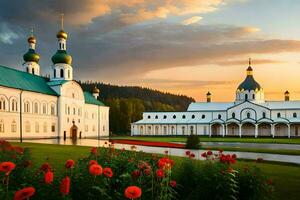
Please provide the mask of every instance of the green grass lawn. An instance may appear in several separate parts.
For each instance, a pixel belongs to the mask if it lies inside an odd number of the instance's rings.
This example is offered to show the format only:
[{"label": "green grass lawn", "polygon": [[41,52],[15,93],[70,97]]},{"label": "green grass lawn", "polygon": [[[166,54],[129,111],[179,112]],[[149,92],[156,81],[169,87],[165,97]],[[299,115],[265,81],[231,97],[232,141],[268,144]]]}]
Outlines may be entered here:
[{"label": "green grass lawn", "polygon": [[[256,165],[268,176],[273,179],[276,189],[275,196],[276,194],[276,199],[280,199],[299,200],[300,178],[300,165],[292,165],[276,163],[255,163],[251,161],[242,161],[238,161],[236,165],[237,168],[241,168],[245,165]],[[32,160],[35,166],[38,167],[46,161],[50,163],[55,169],[59,171],[64,168],[64,164],[67,159],[72,159],[76,160],[80,158],[84,157],[88,155],[90,151],[90,147],[74,146],[53,145],[45,144],[23,143],[14,143],[12,144],[28,148],[30,149]],[[175,157],[176,164],[174,170],[176,174],[176,166],[178,167],[183,159],[179,157]]]},{"label": "green grass lawn", "polygon": [[[199,136],[201,142],[231,142],[252,143],[269,143],[288,144],[300,144],[300,138],[248,138],[228,137],[217,137]],[[169,136],[163,136],[165,137],[159,136],[115,136],[111,138],[114,139],[120,139],[141,140],[150,141],[171,142],[185,142],[187,137],[181,136],[176,137],[172,136],[168,137]]]}]

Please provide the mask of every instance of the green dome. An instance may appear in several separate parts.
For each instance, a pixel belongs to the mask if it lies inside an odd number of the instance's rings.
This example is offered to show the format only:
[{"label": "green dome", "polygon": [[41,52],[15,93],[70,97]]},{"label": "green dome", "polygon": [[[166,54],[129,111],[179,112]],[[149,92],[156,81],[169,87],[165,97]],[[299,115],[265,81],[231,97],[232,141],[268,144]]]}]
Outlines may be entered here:
[{"label": "green dome", "polygon": [[34,62],[38,63],[40,58],[40,56],[36,53],[34,49],[29,49],[23,56],[24,61],[27,62]]},{"label": "green dome", "polygon": [[54,64],[59,63],[63,63],[71,65],[72,61],[72,59],[71,55],[70,55],[64,50],[57,50],[56,55],[55,53],[52,57],[52,61]]},{"label": "green dome", "polygon": [[254,75],[247,75],[246,79],[239,85],[238,90],[247,90],[249,91],[258,89],[259,91],[261,88],[260,84],[256,82],[253,76]]}]

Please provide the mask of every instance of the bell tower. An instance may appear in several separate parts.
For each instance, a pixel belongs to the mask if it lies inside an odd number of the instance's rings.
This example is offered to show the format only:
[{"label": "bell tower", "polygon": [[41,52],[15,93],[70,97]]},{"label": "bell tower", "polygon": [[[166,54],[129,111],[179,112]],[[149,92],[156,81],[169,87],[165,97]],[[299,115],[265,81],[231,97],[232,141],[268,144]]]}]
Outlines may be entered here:
[{"label": "bell tower", "polygon": [[25,71],[28,73],[36,75],[40,75],[40,67],[38,63],[40,58],[39,54],[36,53],[35,49],[37,40],[36,39],[33,34],[33,30],[32,28],[30,37],[27,39],[29,47],[28,51],[23,55],[23,59],[24,61],[23,66]]}]

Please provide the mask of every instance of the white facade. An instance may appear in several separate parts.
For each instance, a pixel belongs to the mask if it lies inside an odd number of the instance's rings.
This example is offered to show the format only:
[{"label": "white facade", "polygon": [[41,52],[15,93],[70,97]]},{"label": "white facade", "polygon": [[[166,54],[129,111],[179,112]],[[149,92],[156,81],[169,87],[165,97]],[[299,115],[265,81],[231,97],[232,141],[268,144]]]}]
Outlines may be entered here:
[{"label": "white facade", "polygon": [[201,102],[191,103],[186,112],[143,112],[143,119],[131,124],[131,135],[189,135],[191,134],[213,136],[264,137],[300,137],[300,101],[290,101],[288,92],[285,93],[285,101],[265,101],[264,96],[264,92],[260,85],[255,81],[252,73],[253,69],[249,66],[247,70],[247,78],[241,83],[236,92],[236,100],[233,102],[211,102],[211,94],[207,93],[207,102]]},{"label": "white facade", "polygon": [[[39,57],[35,50],[36,39],[32,35],[28,40],[30,49],[24,56],[24,71],[20,71],[6,67],[0,66],[0,139],[21,138],[61,138],[65,137],[76,138],[99,137],[109,137],[109,108],[96,99],[99,95],[99,89],[90,92],[82,90],[81,86],[75,81],[73,81],[73,72],[70,57],[65,51],[62,56],[58,51],[58,57],[54,58],[52,69],[57,71],[57,76],[51,75],[50,80],[46,78],[39,76],[40,72],[38,63]],[[66,51],[66,39],[60,39],[58,34],[60,49]],[[65,71],[60,75],[61,69]],[[32,69],[33,65],[35,69],[33,73]]]}]

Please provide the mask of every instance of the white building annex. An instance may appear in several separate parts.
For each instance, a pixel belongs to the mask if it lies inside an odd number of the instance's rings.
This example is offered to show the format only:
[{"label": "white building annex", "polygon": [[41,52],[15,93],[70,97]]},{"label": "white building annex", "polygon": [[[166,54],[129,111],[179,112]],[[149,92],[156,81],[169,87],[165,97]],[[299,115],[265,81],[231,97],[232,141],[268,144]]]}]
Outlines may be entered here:
[{"label": "white building annex", "polygon": [[62,29],[57,33],[58,45],[58,50],[52,57],[51,73],[50,78],[40,76],[39,56],[36,52],[35,48],[36,44],[36,38],[32,35],[28,38],[29,48],[28,52],[24,54],[23,59],[24,59],[23,70],[21,71],[0,65],[0,139],[21,138],[68,138],[107,137],[109,134],[109,107],[105,106],[102,102],[98,100],[100,91],[96,88],[92,91],[84,91],[78,83],[73,80],[72,56],[67,53],[67,33]]},{"label": "white building annex", "polygon": [[143,119],[131,124],[131,135],[161,135],[166,136],[187,135],[191,134],[213,136],[262,137],[300,137],[300,100],[294,101],[290,101],[288,90],[284,94],[284,101],[265,101],[263,88],[254,79],[250,59],[246,78],[238,87],[236,91],[236,98],[234,102],[211,102],[211,94],[207,92],[207,102],[201,102],[191,103],[186,112],[143,112]]}]

